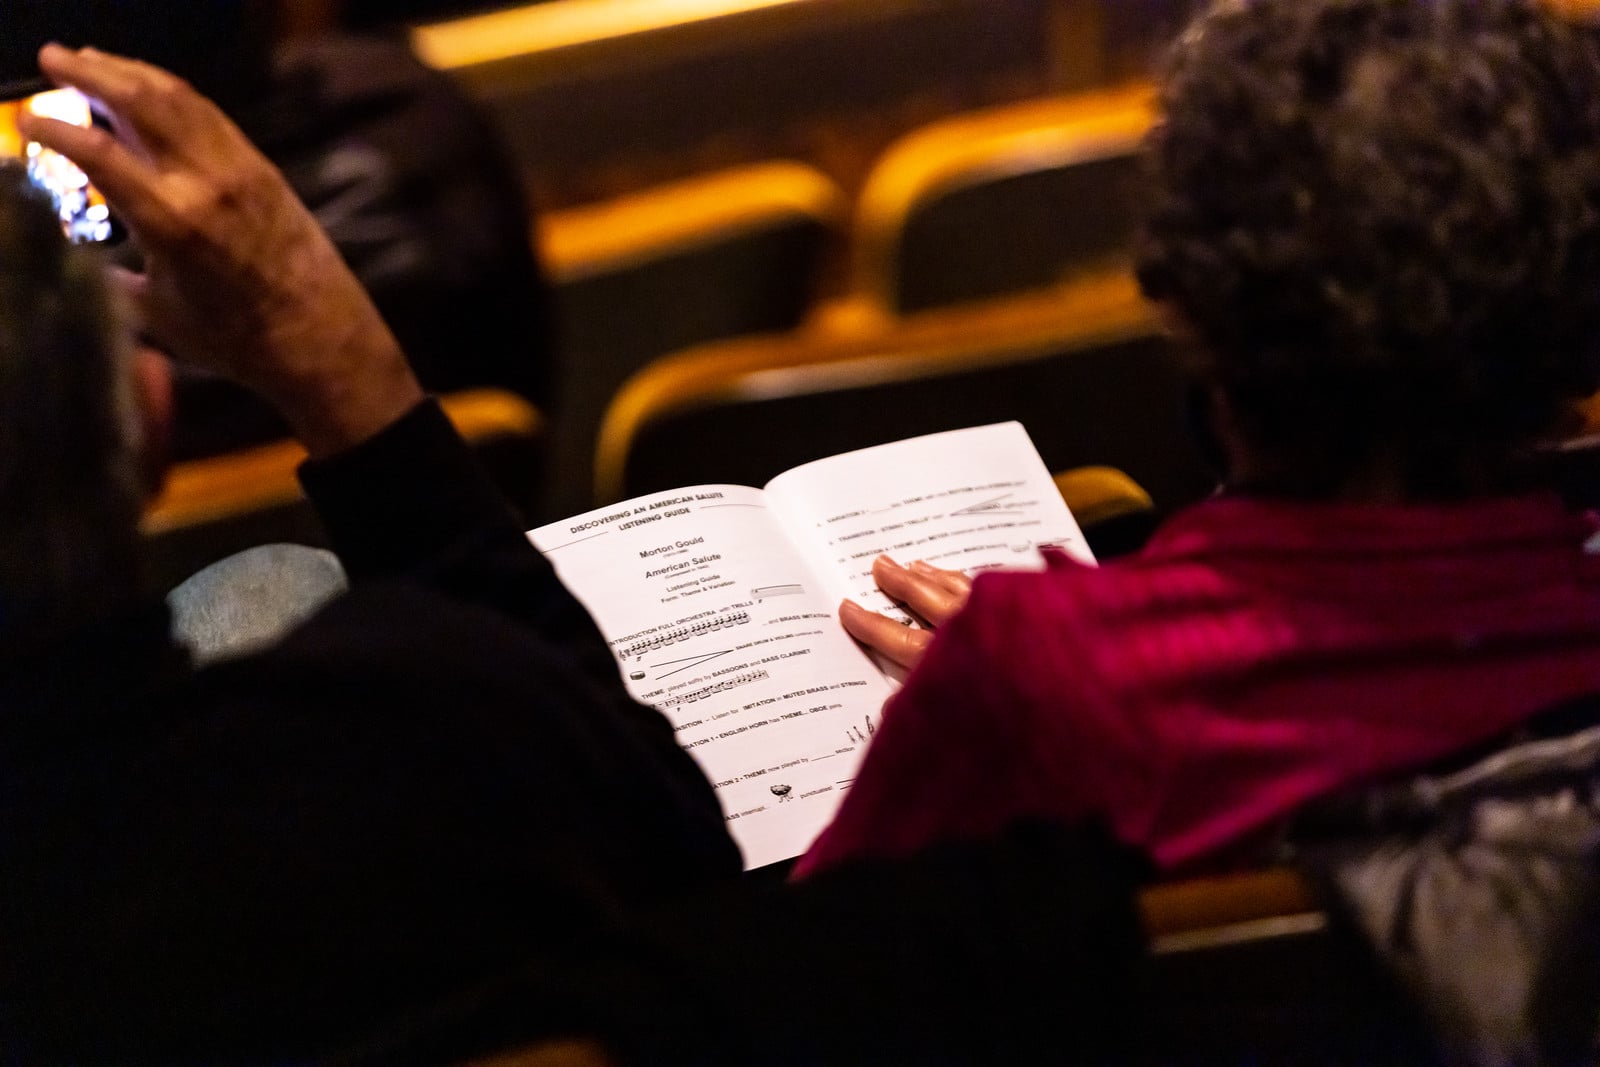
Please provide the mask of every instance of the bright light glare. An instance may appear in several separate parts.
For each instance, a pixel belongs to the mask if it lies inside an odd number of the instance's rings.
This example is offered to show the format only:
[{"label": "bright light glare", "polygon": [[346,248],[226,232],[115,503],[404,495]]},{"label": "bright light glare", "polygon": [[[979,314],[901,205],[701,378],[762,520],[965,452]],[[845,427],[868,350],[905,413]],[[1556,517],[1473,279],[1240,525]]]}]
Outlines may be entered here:
[{"label": "bright light glare", "polygon": [[58,89],[36,94],[27,101],[27,109],[33,114],[88,128],[92,121],[91,107],[88,100],[78,91],[71,89]]}]

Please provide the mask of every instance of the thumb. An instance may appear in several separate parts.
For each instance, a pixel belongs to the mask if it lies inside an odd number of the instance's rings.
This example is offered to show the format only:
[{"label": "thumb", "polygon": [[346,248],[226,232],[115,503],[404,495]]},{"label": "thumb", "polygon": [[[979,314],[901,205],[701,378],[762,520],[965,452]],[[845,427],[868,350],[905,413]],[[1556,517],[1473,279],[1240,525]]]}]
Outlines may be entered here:
[{"label": "thumb", "polygon": [[150,286],[148,276],[120,266],[112,266],[107,269],[107,274],[117,309],[134,334],[146,333],[150,319]]}]

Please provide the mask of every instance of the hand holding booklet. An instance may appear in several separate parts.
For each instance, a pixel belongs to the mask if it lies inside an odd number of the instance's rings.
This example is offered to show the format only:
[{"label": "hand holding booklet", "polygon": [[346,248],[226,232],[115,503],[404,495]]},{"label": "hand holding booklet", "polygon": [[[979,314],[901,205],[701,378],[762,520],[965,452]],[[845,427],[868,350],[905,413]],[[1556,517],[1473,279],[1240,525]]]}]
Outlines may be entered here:
[{"label": "hand holding booklet", "polygon": [[912,622],[874,586],[870,567],[879,554],[967,571],[1038,568],[1041,548],[1053,547],[1092,563],[1081,533],[1021,424],[1009,423],[926,436],[823,459],[782,473],[763,488],[706,484],[637,498],[534,530],[528,535],[595,619],[616,655],[632,696],[661,710],[712,782],[749,868],[798,856],[825,825],[850,785],[894,682],[842,629],[835,614],[844,597]]}]

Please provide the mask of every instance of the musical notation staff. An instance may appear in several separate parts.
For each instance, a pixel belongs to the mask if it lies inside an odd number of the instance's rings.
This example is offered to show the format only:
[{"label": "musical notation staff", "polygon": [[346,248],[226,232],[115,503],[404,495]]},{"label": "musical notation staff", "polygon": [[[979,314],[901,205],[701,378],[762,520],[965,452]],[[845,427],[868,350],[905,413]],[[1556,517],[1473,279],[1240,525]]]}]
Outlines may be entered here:
[{"label": "musical notation staff", "polygon": [[699,620],[691,625],[675,628],[638,641],[620,650],[618,654],[623,658],[642,656],[657,649],[710,633],[748,623],[750,619],[748,612],[738,611],[723,614],[713,618]]},{"label": "musical notation staff", "polygon": [[658,710],[694,702],[707,697],[725,692],[740,686],[767,679],[770,675],[765,669],[759,669],[730,677],[709,685],[654,702]]}]

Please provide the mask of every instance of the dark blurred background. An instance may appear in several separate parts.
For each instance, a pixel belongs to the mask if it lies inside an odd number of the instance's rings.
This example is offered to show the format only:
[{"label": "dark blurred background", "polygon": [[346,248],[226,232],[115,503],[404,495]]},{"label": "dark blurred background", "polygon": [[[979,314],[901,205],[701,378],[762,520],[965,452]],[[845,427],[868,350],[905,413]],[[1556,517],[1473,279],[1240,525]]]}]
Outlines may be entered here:
[{"label": "dark blurred background", "polygon": [[967,108],[1145,76],[1193,0],[791,0],[785,3],[706,4],[690,0],[554,0],[514,6],[465,0],[6,0],[0,43],[0,81],[32,76],[37,47],[48,40],[95,45],[179,70],[228,106],[257,94],[274,43],[340,32],[407,36],[413,27],[445,24],[411,38],[421,48],[452,33],[450,19],[519,9],[553,27],[571,8],[582,12],[586,28],[578,37],[551,32],[541,46],[536,25],[523,52],[480,63],[443,62],[494,109],[514,144],[537,206],[548,209],[590,201],[669,178],[774,155],[803,158],[822,167],[851,191],[884,144],[923,121]]},{"label": "dark blurred background", "polygon": [[[442,394],[493,388],[511,405],[465,407],[470,431],[504,454],[497,473],[532,527],[637,490],[644,471],[685,484],[778,473],[787,463],[873,440],[835,439],[808,430],[872,403],[914,403],[917,417],[895,421],[892,437],[1017,417],[1046,445],[1070,422],[1073,441],[1042,449],[1053,470],[1100,463],[1124,467],[1168,511],[1209,488],[1182,436],[1178,362],[1133,289],[1128,270],[1138,207],[1138,144],[1151,120],[1150,86],[1162,52],[1197,0],[568,0],[488,5],[479,0],[7,0],[0,15],[0,80],[29,77],[41,43],[93,44],[177,70],[224,106],[287,175],[376,299],[430,389]],[[319,540],[319,531],[295,496],[292,448],[265,464],[259,451],[284,433],[268,411],[225,383],[188,374],[180,384],[178,454],[185,461],[147,523],[168,549],[162,567],[177,577],[233,549],[264,540]],[[887,392],[819,408],[795,392],[793,424],[737,442],[668,443],[666,417],[746,387],[722,382],[692,395],[648,384],[694,375],[697,347],[750,344],[722,361],[744,367],[858,365]],[[932,385],[912,380],[932,350],[941,369]]]}]

